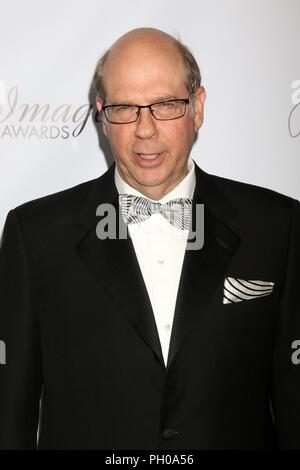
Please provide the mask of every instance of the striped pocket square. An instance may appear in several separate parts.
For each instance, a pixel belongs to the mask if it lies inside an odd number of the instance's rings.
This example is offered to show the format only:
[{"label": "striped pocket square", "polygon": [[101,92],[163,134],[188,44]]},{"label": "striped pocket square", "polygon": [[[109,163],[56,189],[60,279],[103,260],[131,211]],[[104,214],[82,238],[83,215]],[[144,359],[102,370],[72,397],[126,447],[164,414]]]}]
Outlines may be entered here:
[{"label": "striped pocket square", "polygon": [[224,282],[223,297],[223,304],[234,303],[246,300],[257,299],[255,298],[266,296],[271,294],[274,286],[274,282],[257,280],[247,280],[236,278],[230,277],[226,277]]}]

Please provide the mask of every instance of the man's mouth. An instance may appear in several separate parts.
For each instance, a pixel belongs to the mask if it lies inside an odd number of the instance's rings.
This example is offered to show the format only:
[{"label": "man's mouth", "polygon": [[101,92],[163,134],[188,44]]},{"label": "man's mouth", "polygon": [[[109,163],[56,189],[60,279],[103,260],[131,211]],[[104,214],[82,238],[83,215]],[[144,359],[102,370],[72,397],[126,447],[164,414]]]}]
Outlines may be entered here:
[{"label": "man's mouth", "polygon": [[138,153],[137,155],[144,159],[149,160],[153,160],[159,155],[160,155],[159,153],[151,154],[146,154]]},{"label": "man's mouth", "polygon": [[138,164],[143,167],[156,166],[160,164],[164,157],[165,153],[166,152],[162,152],[158,153],[135,153],[135,158]]}]

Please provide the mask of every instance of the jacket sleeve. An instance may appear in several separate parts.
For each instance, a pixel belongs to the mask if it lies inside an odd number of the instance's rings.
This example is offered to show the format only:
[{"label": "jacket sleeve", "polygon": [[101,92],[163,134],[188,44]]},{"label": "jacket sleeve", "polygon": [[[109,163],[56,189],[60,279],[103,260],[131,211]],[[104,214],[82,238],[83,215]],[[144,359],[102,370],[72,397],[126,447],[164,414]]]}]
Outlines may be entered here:
[{"label": "jacket sleeve", "polygon": [[285,278],[279,306],[278,317],[274,345],[273,356],[271,390],[271,402],[274,415],[277,443],[279,449],[300,449],[300,202],[293,199],[293,205],[287,254]]},{"label": "jacket sleeve", "polygon": [[37,434],[39,414],[39,403],[42,385],[42,372],[38,322],[33,308],[31,282],[28,260],[21,229],[16,210],[11,210],[7,216],[0,243],[0,332],[1,348],[0,373],[0,449],[37,449]]}]

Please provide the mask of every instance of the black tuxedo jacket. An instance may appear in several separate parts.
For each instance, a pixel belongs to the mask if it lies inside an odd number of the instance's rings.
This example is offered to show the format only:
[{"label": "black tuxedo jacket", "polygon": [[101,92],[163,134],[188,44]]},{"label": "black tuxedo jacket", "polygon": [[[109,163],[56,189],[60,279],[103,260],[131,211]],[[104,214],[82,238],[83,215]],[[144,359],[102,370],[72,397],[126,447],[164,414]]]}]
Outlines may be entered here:
[{"label": "black tuxedo jacket", "polygon": [[[95,233],[99,219],[95,212],[100,203],[112,203],[118,211],[118,195],[114,182],[115,163],[102,176],[69,189],[18,206],[8,213],[3,233],[0,254],[0,338],[6,347],[6,360],[0,367],[0,449],[245,449],[300,448],[300,369],[297,352],[300,336],[300,204],[297,200],[267,189],[208,174],[196,165],[196,187],[193,199],[193,211],[196,203],[204,204],[204,246],[198,250],[186,250],[178,292],[167,367],[164,362],[151,305],[135,253],[131,238],[100,240]],[[275,282],[272,293],[262,297],[226,304],[222,303],[225,277]]]}]

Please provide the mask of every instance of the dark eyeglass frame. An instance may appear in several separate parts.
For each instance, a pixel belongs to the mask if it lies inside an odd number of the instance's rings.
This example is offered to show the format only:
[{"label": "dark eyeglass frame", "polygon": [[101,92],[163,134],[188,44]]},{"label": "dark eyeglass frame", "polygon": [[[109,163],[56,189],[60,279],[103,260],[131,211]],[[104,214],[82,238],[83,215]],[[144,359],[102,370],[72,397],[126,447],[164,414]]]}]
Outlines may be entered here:
[{"label": "dark eyeglass frame", "polygon": [[[106,118],[110,123],[117,124],[125,124],[132,123],[137,121],[139,117],[141,108],[149,108],[153,117],[157,120],[162,121],[166,121],[178,119],[184,116],[186,112],[186,105],[190,103],[191,102],[190,97],[189,98],[179,99],[172,99],[155,102],[148,105],[140,105],[126,104],[126,103],[101,106]],[[180,116],[173,118],[164,119],[158,118],[154,115],[154,110],[153,112],[152,106],[158,104],[167,103],[169,102],[182,102],[185,104],[183,112]],[[136,117],[135,119],[130,121],[122,122],[111,121],[108,117],[106,113],[107,108],[121,107],[124,106],[130,106],[138,108],[136,112]]]}]

